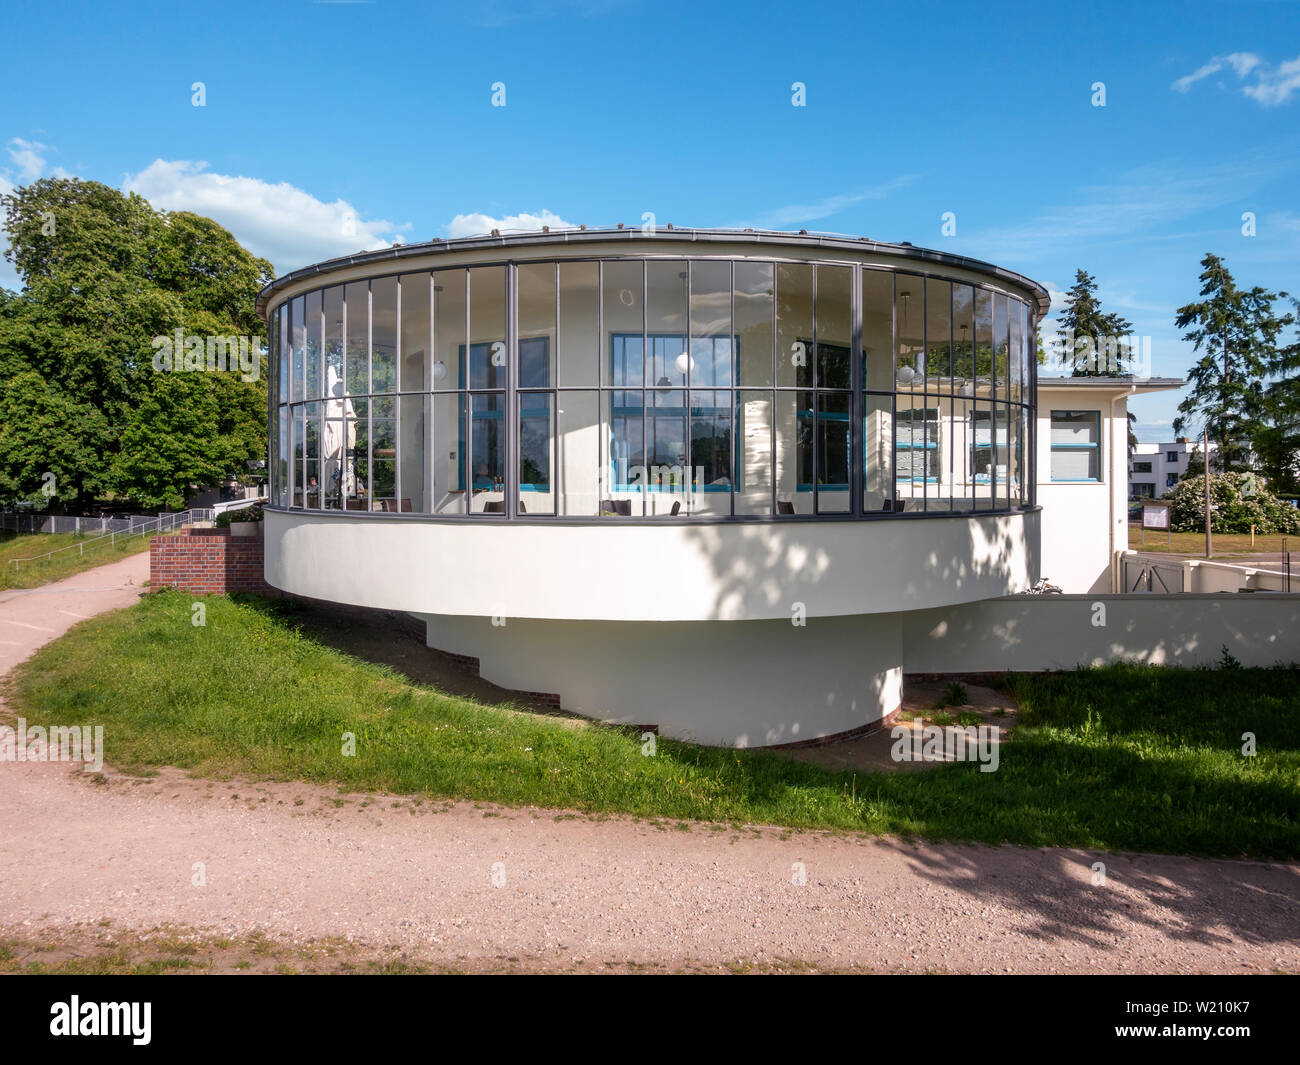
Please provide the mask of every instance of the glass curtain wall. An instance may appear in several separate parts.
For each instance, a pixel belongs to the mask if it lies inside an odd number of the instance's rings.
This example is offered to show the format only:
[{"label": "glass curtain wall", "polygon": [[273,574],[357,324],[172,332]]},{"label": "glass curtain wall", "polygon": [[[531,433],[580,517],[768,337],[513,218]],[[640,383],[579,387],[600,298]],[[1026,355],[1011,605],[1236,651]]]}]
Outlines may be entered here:
[{"label": "glass curtain wall", "polygon": [[270,441],[272,499],[285,507],[474,517],[739,518],[980,512],[1028,504],[1033,490],[1028,445],[1032,413],[1034,315],[1023,301],[983,286],[899,270],[831,263],[679,258],[554,261],[447,268],[355,281],[295,296],[271,311],[270,345],[276,353]]}]

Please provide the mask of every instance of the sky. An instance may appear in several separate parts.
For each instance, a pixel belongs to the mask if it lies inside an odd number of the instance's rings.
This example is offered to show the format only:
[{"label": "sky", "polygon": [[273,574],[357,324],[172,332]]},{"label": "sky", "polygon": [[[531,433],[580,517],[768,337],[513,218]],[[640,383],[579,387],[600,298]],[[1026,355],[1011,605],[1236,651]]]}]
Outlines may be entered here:
[{"label": "sky", "polygon": [[[451,5],[349,0],[96,4],[49,2],[8,6],[4,22],[5,77],[0,85],[0,193],[41,177],[73,175],[141,193],[157,208],[212,216],[280,273],[335,255],[442,237],[552,225],[641,225],[649,212],[659,225],[803,229],[905,242],[986,260],[1033,277],[1052,292],[1054,310],[1080,267],[1097,277],[1103,306],[1130,319],[1137,337],[1151,337],[1151,374],[1183,378],[1195,357],[1174,323],[1177,308],[1197,298],[1201,257],[1212,251],[1225,259],[1240,286],[1300,291],[1300,0],[1198,4],[979,5],[964,3],[679,3],[648,0],[499,0]],[[1134,398],[1140,440],[1168,441],[1181,392]],[[9,263],[0,263],[0,286],[20,287]]]}]

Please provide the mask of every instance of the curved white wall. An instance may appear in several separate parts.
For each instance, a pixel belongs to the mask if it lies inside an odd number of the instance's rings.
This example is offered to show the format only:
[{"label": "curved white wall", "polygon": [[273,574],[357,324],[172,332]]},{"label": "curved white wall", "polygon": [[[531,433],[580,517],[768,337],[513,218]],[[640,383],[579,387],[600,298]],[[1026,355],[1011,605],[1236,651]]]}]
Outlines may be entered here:
[{"label": "curved white wall", "polygon": [[419,520],[267,511],[266,518],[266,580],[290,594],[374,608],[456,616],[608,621],[749,621],[790,618],[799,609],[809,618],[879,614],[969,602],[1026,590],[1038,565],[1038,512],[941,518],[814,522],[626,524],[614,520],[587,524]]},{"label": "curved white wall", "polygon": [[479,658],[483,677],[510,689],[559,694],[563,709],[614,723],[657,726],[661,735],[708,744],[741,747],[765,746],[811,740],[852,730],[877,721],[900,707],[902,682],[902,626],[891,617],[849,617],[814,619],[799,627],[789,621],[666,623],[623,623],[511,620],[497,626],[488,618],[426,615],[429,646]]}]

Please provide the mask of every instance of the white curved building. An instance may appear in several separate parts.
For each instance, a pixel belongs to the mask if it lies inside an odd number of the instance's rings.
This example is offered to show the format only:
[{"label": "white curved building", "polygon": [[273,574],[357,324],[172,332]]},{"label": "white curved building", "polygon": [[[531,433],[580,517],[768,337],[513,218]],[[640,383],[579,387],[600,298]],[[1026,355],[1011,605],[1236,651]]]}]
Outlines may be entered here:
[{"label": "white curved building", "polygon": [[272,504],[266,519],[266,580],[287,593],[414,614],[426,621],[429,646],[478,660],[483,676],[510,689],[557,695],[563,708],[604,720],[657,726],[664,735],[750,747],[807,741],[877,725],[899,708],[906,613],[985,600],[1025,590],[1039,572],[1040,513],[1036,498],[1036,320],[1049,308],[1046,290],[1021,275],[963,257],[862,239],[735,231],[617,229],[441,241],[336,259],[277,279],[260,297],[279,371],[271,375]]}]

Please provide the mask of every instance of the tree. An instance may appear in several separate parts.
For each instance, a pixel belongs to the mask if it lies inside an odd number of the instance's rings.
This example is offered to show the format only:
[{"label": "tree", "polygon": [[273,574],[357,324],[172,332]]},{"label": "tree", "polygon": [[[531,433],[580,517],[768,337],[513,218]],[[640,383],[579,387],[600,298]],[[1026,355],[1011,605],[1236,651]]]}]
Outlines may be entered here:
[{"label": "tree", "polygon": [[[266,332],[255,312],[256,293],[273,277],[271,264],[250,254],[219,224],[195,214],[157,212],[142,197],[77,179],[44,179],[0,197],[10,242],[6,255],[25,282],[21,294],[0,293],[0,379],[6,380],[6,426],[0,437],[0,488],[12,495],[32,496],[54,471],[59,498],[81,508],[109,492],[151,504],[179,505],[189,485],[211,484],[225,474],[243,470],[243,461],[266,454],[266,375],[261,364],[255,381],[227,371],[160,373],[154,367],[154,337],[248,337],[260,351]],[[46,432],[66,441],[59,470],[35,460],[32,445]],[[182,424],[168,397],[182,394],[195,416]],[[156,455],[124,454],[125,448],[158,448]],[[163,440],[167,431],[182,431],[181,440]]]},{"label": "tree", "polygon": [[1096,279],[1081,268],[1076,271],[1075,283],[1066,295],[1066,307],[1058,321],[1057,338],[1063,349],[1063,356],[1072,366],[1072,377],[1121,376],[1131,371],[1132,354],[1125,340],[1131,332],[1132,324],[1118,314],[1104,312],[1096,295]]},{"label": "tree", "polygon": [[1202,260],[1200,300],[1178,309],[1176,323],[1200,357],[1187,374],[1193,391],[1179,406],[1180,413],[1172,425],[1179,434],[1194,424],[1196,430],[1207,428],[1218,446],[1218,457],[1224,471],[1245,467],[1252,440],[1263,423],[1266,410],[1264,377],[1278,357],[1277,338],[1294,319],[1288,314],[1280,317],[1273,313],[1273,302],[1287,294],[1270,292],[1257,286],[1248,291],[1239,289],[1222,259],[1209,252]]},{"label": "tree", "polygon": [[[1275,492],[1300,495],[1300,337],[1278,350],[1269,362],[1268,371],[1273,380],[1265,389],[1263,420],[1254,433],[1252,441],[1258,468]],[[1300,316],[1300,300],[1291,299],[1296,310],[1288,315],[1293,324]]]}]

